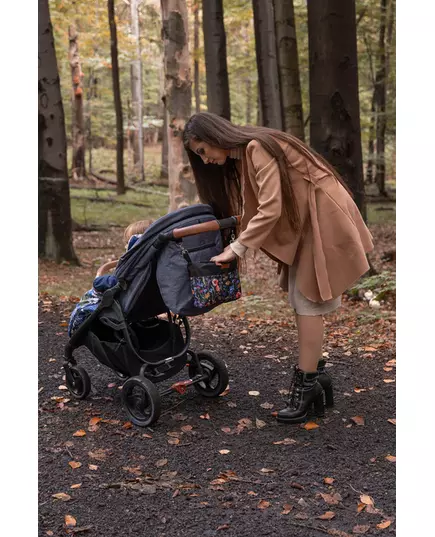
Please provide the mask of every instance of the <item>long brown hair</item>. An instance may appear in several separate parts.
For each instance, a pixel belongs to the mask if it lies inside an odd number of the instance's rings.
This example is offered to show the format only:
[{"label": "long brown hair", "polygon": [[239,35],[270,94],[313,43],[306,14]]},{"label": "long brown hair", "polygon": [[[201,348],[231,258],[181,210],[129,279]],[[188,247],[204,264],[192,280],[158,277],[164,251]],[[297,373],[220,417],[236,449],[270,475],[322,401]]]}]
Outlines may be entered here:
[{"label": "long brown hair", "polygon": [[218,219],[241,213],[242,205],[240,176],[233,159],[228,158],[224,165],[210,164],[204,164],[200,156],[193,152],[189,147],[189,142],[193,140],[206,142],[212,146],[227,149],[245,148],[251,140],[256,140],[276,159],[279,167],[283,200],[283,209],[291,225],[295,231],[300,231],[301,227],[300,217],[289,174],[289,163],[283,150],[277,140],[285,142],[289,144],[300,152],[316,165],[317,158],[345,188],[350,193],[348,188],[336,170],[320,155],[300,140],[292,135],[278,130],[260,126],[238,126],[215,114],[207,112],[203,112],[192,115],[186,124],[183,135],[183,141],[192,167],[199,196],[202,202],[211,205]]}]

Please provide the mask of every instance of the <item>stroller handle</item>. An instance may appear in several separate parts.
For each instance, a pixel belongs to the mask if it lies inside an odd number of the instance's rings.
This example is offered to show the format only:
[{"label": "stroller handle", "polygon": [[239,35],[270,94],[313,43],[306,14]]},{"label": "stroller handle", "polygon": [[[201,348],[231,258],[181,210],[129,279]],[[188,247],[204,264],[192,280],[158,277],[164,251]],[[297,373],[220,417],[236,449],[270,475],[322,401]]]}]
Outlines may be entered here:
[{"label": "stroller handle", "polygon": [[240,224],[241,216],[232,216],[221,220],[214,220],[182,228],[175,229],[168,233],[159,235],[159,242],[166,242],[205,232],[234,227]]}]

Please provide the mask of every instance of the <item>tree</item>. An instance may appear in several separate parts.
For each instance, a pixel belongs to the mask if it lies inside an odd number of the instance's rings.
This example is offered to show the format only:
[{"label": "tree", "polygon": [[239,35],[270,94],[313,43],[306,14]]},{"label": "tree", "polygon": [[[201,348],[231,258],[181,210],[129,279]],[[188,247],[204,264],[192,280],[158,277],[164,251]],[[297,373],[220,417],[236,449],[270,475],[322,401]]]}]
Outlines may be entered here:
[{"label": "tree", "polygon": [[66,136],[63,107],[60,89],[60,83],[48,4],[48,0],[38,0],[38,137],[38,256],[53,259],[59,263],[64,260],[74,263],[78,262],[73,248],[69,190],[66,153]]},{"label": "tree", "polygon": [[78,32],[75,24],[69,25],[69,60],[71,69],[72,81],[72,145],[73,149],[72,162],[72,175],[75,180],[80,179],[86,176],[85,159],[85,140],[84,103],[83,80],[84,75],[81,68],[78,47]]},{"label": "tree", "polygon": [[274,14],[272,2],[268,2],[263,0],[253,0],[253,8],[256,52],[262,123],[264,126],[282,130],[283,126],[282,120],[281,101],[277,60]]},{"label": "tree", "polygon": [[226,39],[224,24],[222,0],[203,0],[203,27],[207,92],[207,103],[208,111],[231,120],[230,99],[227,62]]},{"label": "tree", "polygon": [[274,0],[274,9],[277,55],[279,78],[281,91],[283,127],[285,131],[290,133],[304,141],[304,127],[298,56],[293,0]]},{"label": "tree", "polygon": [[310,145],[329,161],[343,177],[352,191],[357,205],[365,218],[365,208],[359,108],[355,0],[324,0],[320,2],[308,2],[308,18],[310,77],[309,81],[310,93]]},{"label": "tree", "polygon": [[199,59],[198,55],[199,47],[199,30],[200,26],[199,17],[199,13],[200,5],[199,0],[194,0],[192,5],[192,9],[194,14],[194,73],[194,82],[195,104],[195,109],[196,113],[200,112],[200,97],[199,74]]},{"label": "tree", "polygon": [[124,194],[126,190],[125,188],[123,154],[124,146],[123,120],[121,96],[120,88],[117,38],[117,31],[115,19],[114,4],[114,0],[108,0],[108,16],[110,31],[112,79],[114,102],[116,118],[116,130],[117,152],[117,194]]},{"label": "tree", "polygon": [[143,125],[143,106],[142,83],[142,65],[139,27],[138,4],[138,0],[130,0],[131,20],[131,27],[135,42],[135,58],[131,64],[131,88],[134,132],[133,139],[133,163],[138,174],[141,180],[145,181],[144,172],[144,158]]},{"label": "tree", "polygon": [[169,211],[191,204],[195,198],[196,188],[184,149],[182,137],[185,124],[191,113],[191,86],[190,63],[188,44],[188,38],[187,9],[185,0],[161,0],[163,26],[162,33],[164,44],[165,94],[163,98],[165,103],[167,118],[168,152],[168,173],[170,202]]}]

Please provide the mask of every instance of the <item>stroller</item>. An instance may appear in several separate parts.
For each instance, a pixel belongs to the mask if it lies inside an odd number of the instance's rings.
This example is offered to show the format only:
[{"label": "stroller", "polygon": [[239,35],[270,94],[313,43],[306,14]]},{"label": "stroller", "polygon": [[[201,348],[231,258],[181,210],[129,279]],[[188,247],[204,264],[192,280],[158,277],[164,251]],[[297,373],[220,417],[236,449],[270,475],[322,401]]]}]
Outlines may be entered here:
[{"label": "stroller", "polygon": [[[242,295],[236,260],[220,267],[209,261],[211,257],[220,254],[240,221],[238,215],[218,221],[209,205],[197,204],[170,213],[155,221],[120,259],[114,273],[114,285],[102,293],[100,302],[72,334],[65,348],[65,368],[66,384],[73,397],[84,400],[90,392],[91,384],[87,371],[77,364],[72,352],[84,344],[100,363],[110,368],[124,381],[121,394],[123,406],[131,422],[139,426],[149,426],[158,419],[161,411],[161,397],[175,391],[183,395],[189,386],[193,386],[203,396],[213,398],[219,396],[227,387],[229,378],[226,366],[223,360],[206,351],[196,353],[190,347],[190,330],[187,316],[200,315],[227,301],[238,299]],[[187,365],[189,379],[173,383],[170,387],[158,391],[156,385],[180,372]]]}]

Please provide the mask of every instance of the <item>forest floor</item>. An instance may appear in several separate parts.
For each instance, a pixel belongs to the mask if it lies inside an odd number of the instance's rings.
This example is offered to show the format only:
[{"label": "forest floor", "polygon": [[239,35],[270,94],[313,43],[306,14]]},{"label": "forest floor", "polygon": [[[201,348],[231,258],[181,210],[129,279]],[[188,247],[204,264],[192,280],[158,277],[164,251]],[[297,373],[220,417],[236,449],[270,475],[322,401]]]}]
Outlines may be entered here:
[{"label": "forest floor", "polygon": [[[81,267],[39,262],[39,536],[60,536],[78,533],[92,537],[143,535],[154,537],[270,536],[303,537],[395,534],[395,292],[385,292],[379,309],[371,309],[366,301],[345,296],[342,309],[326,317],[325,355],[334,384],[335,406],[321,419],[312,419],[308,425],[287,426],[277,423],[272,413],[281,408],[291,376],[291,365],[297,360],[296,327],[283,293],[270,276],[273,265],[264,255],[249,259],[247,272],[242,281],[244,299],[217,308],[208,314],[190,319],[193,350],[208,349],[226,360],[230,376],[229,393],[210,401],[191,391],[164,397],[161,418],[150,428],[141,429],[128,422],[120,402],[120,380],[82,348],[74,354],[90,374],[93,389],[87,400],[76,402],[65,390],[62,365],[68,318],[79,296],[91,286],[97,264],[122,253],[122,228],[110,228],[106,231],[74,232],[74,245],[81,262]],[[393,223],[370,225],[377,246],[371,258],[375,269],[392,281],[395,275],[395,262],[386,253],[396,248]],[[377,293],[385,285],[374,279],[369,287]]]}]

